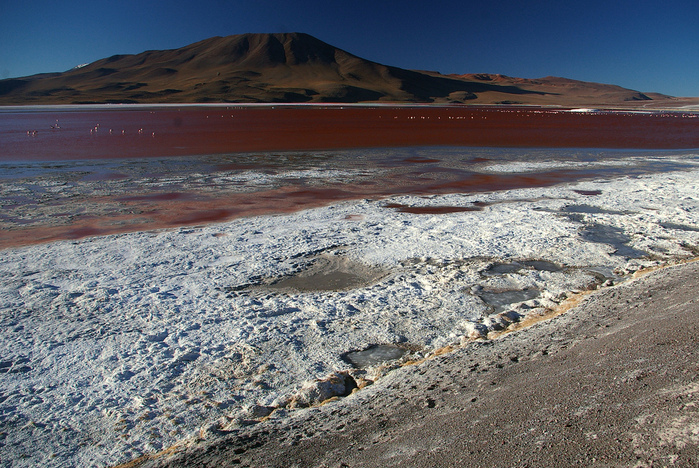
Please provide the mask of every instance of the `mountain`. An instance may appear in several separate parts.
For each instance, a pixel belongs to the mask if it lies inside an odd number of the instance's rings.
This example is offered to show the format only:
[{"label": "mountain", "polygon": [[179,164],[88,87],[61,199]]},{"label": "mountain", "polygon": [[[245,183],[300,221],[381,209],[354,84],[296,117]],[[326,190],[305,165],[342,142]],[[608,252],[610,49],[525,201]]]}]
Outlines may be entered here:
[{"label": "mountain", "polygon": [[116,55],[60,73],[51,73],[19,78],[0,80],[0,105],[19,104],[241,102],[402,102],[427,103],[499,103],[593,105],[629,103],[634,101],[669,100],[669,96],[644,94],[619,87],[557,78],[530,80],[488,74],[444,75],[434,72],[407,70],[366,60],[305,34],[297,33],[249,34],[210,38],[178,49],[148,51],[135,55]]},{"label": "mountain", "polygon": [[[552,76],[536,79],[516,78],[498,74],[466,74],[448,76],[470,82],[488,83],[505,87],[512,87],[537,93],[539,97],[535,102],[539,104],[555,104],[562,99],[569,101],[597,103],[628,103],[639,101],[668,100],[671,96],[655,93],[643,93],[614,85],[588,82]],[[503,96],[496,93],[482,93],[478,96],[482,101],[489,98],[494,101]]]}]

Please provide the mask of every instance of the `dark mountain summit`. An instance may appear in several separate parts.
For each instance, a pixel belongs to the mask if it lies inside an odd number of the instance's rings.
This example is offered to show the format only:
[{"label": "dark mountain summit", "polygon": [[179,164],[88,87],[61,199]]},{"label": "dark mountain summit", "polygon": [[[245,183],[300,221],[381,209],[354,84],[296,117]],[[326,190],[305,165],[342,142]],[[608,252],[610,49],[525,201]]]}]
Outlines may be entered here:
[{"label": "dark mountain summit", "polygon": [[[0,104],[131,103],[202,102],[364,102],[511,103],[566,104],[566,97],[574,97],[577,104],[604,104],[651,98],[632,90],[587,82],[584,96],[549,80],[488,79],[502,75],[442,75],[438,73],[406,70],[366,60],[305,34],[297,33],[249,34],[210,38],[178,49],[146,52],[135,55],[116,55],[61,73],[44,74],[0,81]],[[605,86],[602,93],[594,93],[599,86]],[[658,95],[654,98],[668,98]]]}]

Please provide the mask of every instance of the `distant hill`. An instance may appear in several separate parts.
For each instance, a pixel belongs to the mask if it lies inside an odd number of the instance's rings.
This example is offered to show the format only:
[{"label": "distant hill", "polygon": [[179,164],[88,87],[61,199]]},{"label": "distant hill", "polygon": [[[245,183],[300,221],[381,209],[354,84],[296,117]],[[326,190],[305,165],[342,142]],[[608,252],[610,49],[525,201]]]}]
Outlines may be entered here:
[{"label": "distant hill", "polygon": [[658,94],[646,94],[612,85],[605,85],[551,77],[533,80],[486,74],[444,75],[434,72],[407,70],[366,60],[305,34],[297,33],[249,34],[210,38],[178,49],[148,51],[135,55],[116,55],[60,73],[49,73],[20,78],[0,80],[0,105],[19,104],[121,103],[292,102],[347,102],[483,103],[586,105],[612,105],[645,101],[669,101],[671,97]]},{"label": "distant hill", "polygon": [[[521,90],[534,92],[538,97],[531,103],[546,104],[556,104],[560,101],[574,102],[580,104],[617,104],[624,103],[628,104],[640,101],[669,100],[673,97],[657,93],[643,93],[614,85],[588,82],[552,76],[536,79],[516,78],[498,74],[466,74],[448,76],[470,82],[488,83],[505,87],[514,87]],[[484,92],[479,95],[480,99],[494,102],[503,97],[501,93],[494,93]]]}]

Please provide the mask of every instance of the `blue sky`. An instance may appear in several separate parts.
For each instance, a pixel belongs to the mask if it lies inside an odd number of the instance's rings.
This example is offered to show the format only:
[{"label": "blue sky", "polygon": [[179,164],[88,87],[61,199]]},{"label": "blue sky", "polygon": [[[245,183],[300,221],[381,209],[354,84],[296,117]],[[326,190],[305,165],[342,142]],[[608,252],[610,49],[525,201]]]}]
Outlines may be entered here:
[{"label": "blue sky", "polygon": [[435,0],[427,2],[346,0],[304,1],[281,0],[115,1],[18,1],[0,0],[0,79],[63,70],[115,54],[132,54],[152,49],[174,49],[209,37],[254,32],[304,32],[361,57],[402,68],[434,70],[444,73],[500,73],[516,77],[535,78],[551,75],[619,85],[646,92],[654,91],[677,96],[699,96],[699,3],[695,0],[629,1],[625,0],[533,1],[520,0],[444,1]]}]

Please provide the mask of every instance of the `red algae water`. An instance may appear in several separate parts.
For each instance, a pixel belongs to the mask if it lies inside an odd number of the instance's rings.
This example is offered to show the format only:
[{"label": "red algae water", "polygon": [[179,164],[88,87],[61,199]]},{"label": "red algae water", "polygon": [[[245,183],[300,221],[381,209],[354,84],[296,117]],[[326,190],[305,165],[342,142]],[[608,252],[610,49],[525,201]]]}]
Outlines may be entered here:
[{"label": "red algae water", "polygon": [[[137,106],[30,108],[0,108],[0,248],[112,233],[210,223],[244,216],[289,212],[349,199],[382,198],[402,194],[470,193],[551,185],[594,177],[611,177],[677,169],[677,149],[699,148],[699,114],[687,112],[584,111],[527,107],[405,106],[230,106]],[[492,168],[507,163],[545,163],[540,170],[499,171]],[[443,207],[433,214],[461,211],[467,208]],[[409,213],[421,213],[420,208],[393,207]],[[550,161],[566,162],[562,167],[551,167]]]},{"label": "red algae water", "polygon": [[690,112],[632,111],[606,111],[572,112],[561,109],[522,107],[418,106],[265,106],[167,107],[121,106],[115,105],[106,110],[102,107],[84,111],[82,107],[50,108],[6,108],[0,111],[0,160],[11,161],[158,157],[257,151],[274,151],[374,147],[442,145],[548,147],[663,148],[699,148],[698,115]]}]

